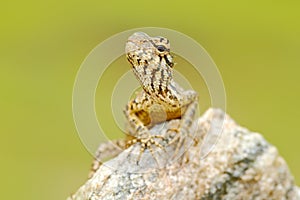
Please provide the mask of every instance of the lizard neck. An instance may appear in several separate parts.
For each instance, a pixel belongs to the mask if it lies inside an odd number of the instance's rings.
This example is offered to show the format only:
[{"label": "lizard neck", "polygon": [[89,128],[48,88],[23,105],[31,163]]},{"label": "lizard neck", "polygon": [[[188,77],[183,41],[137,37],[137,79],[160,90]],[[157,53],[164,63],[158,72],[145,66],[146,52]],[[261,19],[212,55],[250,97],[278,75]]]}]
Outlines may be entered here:
[{"label": "lizard neck", "polygon": [[164,95],[170,88],[170,84],[172,83],[173,79],[172,69],[167,65],[163,62],[158,63],[160,64],[153,63],[145,64],[144,63],[137,66],[132,65],[132,69],[136,77],[140,83],[142,87],[147,94],[160,95]]}]

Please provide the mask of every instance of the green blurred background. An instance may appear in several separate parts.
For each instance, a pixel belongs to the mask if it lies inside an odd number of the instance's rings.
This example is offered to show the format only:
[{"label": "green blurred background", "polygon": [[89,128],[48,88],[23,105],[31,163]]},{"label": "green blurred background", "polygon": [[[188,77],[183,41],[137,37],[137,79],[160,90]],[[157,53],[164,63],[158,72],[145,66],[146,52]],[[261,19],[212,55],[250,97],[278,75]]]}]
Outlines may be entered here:
[{"label": "green blurred background", "polygon": [[[300,119],[299,103],[300,99],[300,82],[299,78],[300,68],[300,3],[296,1],[266,1],[262,2],[222,1],[186,1],[180,2],[154,1],[96,1],[92,2],[76,1],[7,1],[1,3],[0,11],[1,69],[0,67],[1,135],[0,151],[1,159],[1,199],[19,199],[42,200],[64,199],[85,182],[92,158],[81,143],[76,131],[72,116],[72,90],[77,71],[86,56],[99,43],[112,35],[131,28],[150,26],[164,27],[180,31],[195,39],[207,50],[218,66],[224,80],[227,97],[227,112],[239,123],[254,131],[261,132],[267,140],[278,148],[280,153],[286,160],[299,186],[300,183],[300,152],[298,124]],[[97,103],[101,108],[101,96],[97,95]],[[123,60],[123,69],[130,66]],[[113,124],[108,117],[106,124]]]}]

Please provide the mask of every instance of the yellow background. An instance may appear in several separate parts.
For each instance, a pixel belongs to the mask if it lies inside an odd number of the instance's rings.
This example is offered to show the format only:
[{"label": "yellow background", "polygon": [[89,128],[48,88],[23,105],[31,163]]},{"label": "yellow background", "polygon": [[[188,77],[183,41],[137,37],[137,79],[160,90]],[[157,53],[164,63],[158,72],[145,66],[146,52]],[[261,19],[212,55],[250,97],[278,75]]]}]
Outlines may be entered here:
[{"label": "yellow background", "polygon": [[[300,96],[299,92],[300,86],[299,76],[300,70],[300,4],[296,1],[266,1],[262,2],[230,1],[213,2],[209,1],[110,1],[28,1],[2,1],[0,8],[0,64],[0,109],[1,114],[0,125],[1,140],[0,147],[1,167],[0,171],[1,183],[1,199],[18,199],[43,200],[64,199],[78,188],[86,179],[92,158],[81,143],[76,131],[72,116],[72,90],[77,71],[87,54],[99,43],[112,35],[128,29],[147,26],[164,27],[180,31],[195,39],[207,50],[218,66],[224,80],[227,97],[227,112],[239,123],[254,131],[262,133],[267,140],[278,148],[281,155],[285,158],[299,186],[300,183],[299,128],[300,113],[299,108]],[[124,63],[128,67],[127,61],[119,61]],[[113,123],[107,118],[107,124]],[[96,99],[100,101],[99,94]]]}]

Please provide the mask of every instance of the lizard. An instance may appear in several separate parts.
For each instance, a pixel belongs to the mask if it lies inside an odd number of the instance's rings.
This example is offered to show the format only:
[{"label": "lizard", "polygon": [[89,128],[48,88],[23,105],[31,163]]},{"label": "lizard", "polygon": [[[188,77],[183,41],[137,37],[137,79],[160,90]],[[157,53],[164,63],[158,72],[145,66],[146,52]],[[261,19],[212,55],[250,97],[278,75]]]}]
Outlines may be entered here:
[{"label": "lizard", "polygon": [[[131,129],[129,138],[126,145],[122,142],[118,141],[114,142],[117,146],[123,148],[139,143],[140,145],[140,153],[137,159],[138,163],[144,151],[148,149],[154,158],[153,150],[153,146],[165,149],[157,140],[164,140],[165,138],[159,134],[154,135],[149,133],[149,129],[156,124],[170,120],[180,118],[181,120],[179,128],[175,130],[170,130],[178,133],[169,144],[177,142],[175,153],[177,152],[184,142],[185,137],[189,135],[188,129],[192,124],[198,104],[198,94],[192,90],[184,90],[173,80],[173,69],[174,65],[173,58],[170,51],[170,42],[167,38],[159,36],[151,37],[142,32],[136,32],[128,38],[125,49],[127,59],[131,65],[131,68],[142,88],[139,94],[133,99],[129,101],[125,108],[124,113]],[[96,155],[92,170],[96,171],[99,165],[99,159],[103,153],[103,145],[100,145]],[[113,151],[109,148],[112,153],[118,154],[120,151]]]}]

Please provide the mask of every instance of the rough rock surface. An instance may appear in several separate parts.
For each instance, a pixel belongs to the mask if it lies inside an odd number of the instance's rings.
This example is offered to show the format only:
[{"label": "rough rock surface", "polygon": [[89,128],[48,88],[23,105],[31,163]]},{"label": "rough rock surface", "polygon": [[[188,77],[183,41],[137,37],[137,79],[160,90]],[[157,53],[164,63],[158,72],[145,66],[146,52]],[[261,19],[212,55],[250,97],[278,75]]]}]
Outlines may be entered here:
[{"label": "rough rock surface", "polygon": [[[219,110],[210,109],[200,118],[196,120],[190,130],[194,134],[194,139],[187,139],[177,155],[173,155],[177,144],[167,145],[165,151],[160,150],[155,152],[156,161],[148,151],[143,154],[139,163],[136,162],[139,152],[138,144],[132,146],[113,159],[103,164],[97,172],[69,199],[87,200],[140,199],[200,199],[204,200],[215,199],[237,200],[242,199],[255,199],[259,200],[266,199],[289,199],[293,200],[300,199],[300,190],[295,184],[284,159],[280,157],[275,147],[269,144],[260,134],[251,132],[239,126],[228,116]],[[175,133],[166,132],[166,130],[179,126],[179,120],[173,120],[162,125],[158,125],[150,129],[152,133],[158,132],[171,140]],[[188,150],[183,153],[184,148]]]}]

